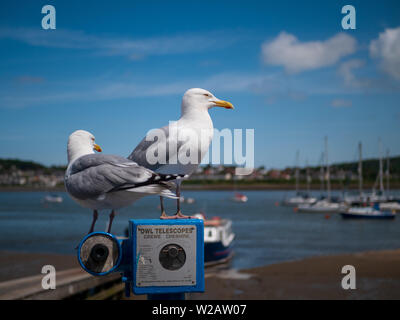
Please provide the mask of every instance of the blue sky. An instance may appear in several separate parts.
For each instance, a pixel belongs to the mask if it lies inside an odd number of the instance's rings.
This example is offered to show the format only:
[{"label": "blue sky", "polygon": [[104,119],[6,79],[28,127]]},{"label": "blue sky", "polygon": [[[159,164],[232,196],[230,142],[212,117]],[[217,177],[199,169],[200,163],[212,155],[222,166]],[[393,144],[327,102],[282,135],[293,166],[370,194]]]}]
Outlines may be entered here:
[{"label": "blue sky", "polygon": [[[179,117],[181,97],[189,87],[202,87],[235,104],[235,111],[215,109],[210,111],[215,128],[255,129],[255,164],[278,168],[294,164],[296,150],[300,150],[300,163],[318,164],[325,134],[329,137],[330,162],[355,160],[358,141],[363,141],[365,157],[377,157],[379,136],[392,154],[400,155],[400,4],[396,1],[158,1],[15,1],[4,0],[0,5],[0,157],[29,159],[48,164],[64,164],[66,160],[66,143],[69,134],[78,128],[91,131],[106,153],[128,155],[149,129],[162,126]],[[350,3],[356,8],[357,30],[343,30],[341,26],[341,6]],[[42,30],[41,25],[41,7],[51,3],[56,9],[56,30]]]}]

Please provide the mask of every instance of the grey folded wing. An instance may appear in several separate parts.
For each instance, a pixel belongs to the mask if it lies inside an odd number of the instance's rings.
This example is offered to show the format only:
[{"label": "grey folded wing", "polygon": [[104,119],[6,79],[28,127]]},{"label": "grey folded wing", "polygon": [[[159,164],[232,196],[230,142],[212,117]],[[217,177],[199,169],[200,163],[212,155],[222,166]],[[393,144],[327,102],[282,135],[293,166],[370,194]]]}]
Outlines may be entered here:
[{"label": "grey folded wing", "polygon": [[[170,136],[169,132],[169,128],[170,127],[166,126],[159,129],[160,131],[160,135],[158,135],[152,140],[147,140],[148,136],[144,137],[140,143],[136,147],[128,157],[128,159],[132,160],[140,165],[150,169],[150,170],[157,171],[160,167],[164,165],[168,162],[170,155],[168,151],[169,141]],[[165,157],[166,163],[161,163],[159,162],[153,163],[153,161],[149,160],[147,155],[151,146],[159,146],[158,151],[161,152],[165,152]]]},{"label": "grey folded wing", "polygon": [[197,154],[198,165],[201,161],[201,154],[200,150],[190,150],[181,149],[189,138],[185,136],[183,140],[178,139],[178,134],[174,133],[171,135],[169,126],[164,126],[156,132],[150,131],[148,135],[140,142],[127,158],[155,172],[162,172],[163,167],[168,166],[164,173],[189,173],[184,170],[180,170],[178,169],[186,165],[181,165],[179,159],[179,153],[183,150],[187,155],[191,152],[199,153]]},{"label": "grey folded wing", "polygon": [[97,198],[103,194],[116,191],[129,189],[151,184],[159,183],[159,176],[150,170],[145,168],[130,160],[119,156],[95,154],[91,154],[81,157],[74,161],[65,180],[65,184],[68,192],[73,196],[79,199]]}]

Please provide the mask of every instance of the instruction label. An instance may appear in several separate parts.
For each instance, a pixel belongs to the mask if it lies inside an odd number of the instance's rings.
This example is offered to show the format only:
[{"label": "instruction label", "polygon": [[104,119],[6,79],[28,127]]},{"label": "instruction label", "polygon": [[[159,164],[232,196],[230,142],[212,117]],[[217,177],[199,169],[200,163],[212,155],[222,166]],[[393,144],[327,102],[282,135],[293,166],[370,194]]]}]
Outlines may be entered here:
[{"label": "instruction label", "polygon": [[161,286],[196,286],[196,248],[197,230],[196,226],[190,225],[138,225],[136,228],[136,287]]}]

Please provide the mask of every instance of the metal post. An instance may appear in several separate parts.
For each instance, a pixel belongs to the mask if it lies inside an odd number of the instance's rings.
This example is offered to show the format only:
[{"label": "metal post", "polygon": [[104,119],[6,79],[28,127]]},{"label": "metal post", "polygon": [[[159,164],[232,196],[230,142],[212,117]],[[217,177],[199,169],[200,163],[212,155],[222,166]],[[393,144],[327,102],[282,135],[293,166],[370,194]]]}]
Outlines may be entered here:
[{"label": "metal post", "polygon": [[148,294],[147,296],[147,300],[185,300],[185,293],[181,292],[180,293],[176,293],[160,294]]}]

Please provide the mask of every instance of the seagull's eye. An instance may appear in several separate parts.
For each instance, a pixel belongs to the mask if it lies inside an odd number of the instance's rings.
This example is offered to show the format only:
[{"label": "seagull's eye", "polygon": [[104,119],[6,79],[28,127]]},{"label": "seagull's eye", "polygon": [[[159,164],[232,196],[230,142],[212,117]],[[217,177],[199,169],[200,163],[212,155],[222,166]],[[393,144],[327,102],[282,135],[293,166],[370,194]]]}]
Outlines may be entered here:
[{"label": "seagull's eye", "polygon": [[211,95],[206,93],[205,92],[204,96],[209,97],[211,97]]}]

